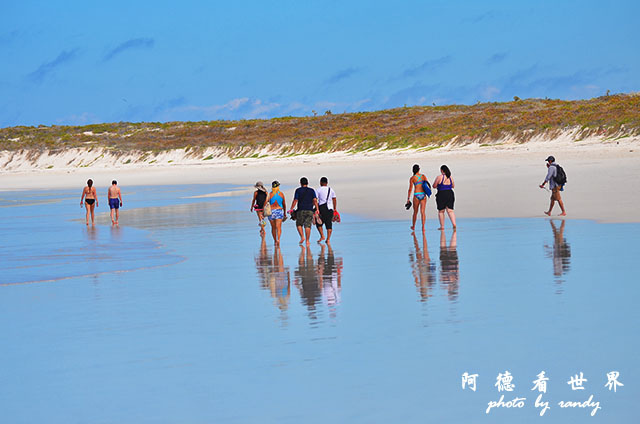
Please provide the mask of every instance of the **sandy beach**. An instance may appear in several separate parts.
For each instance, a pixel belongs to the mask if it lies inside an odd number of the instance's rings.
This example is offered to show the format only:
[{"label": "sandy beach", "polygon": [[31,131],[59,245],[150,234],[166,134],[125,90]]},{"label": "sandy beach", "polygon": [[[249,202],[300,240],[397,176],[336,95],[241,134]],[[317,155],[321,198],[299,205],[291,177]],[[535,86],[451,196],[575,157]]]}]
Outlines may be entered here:
[{"label": "sandy beach", "polygon": [[[417,162],[431,182],[438,175],[440,164],[447,164],[452,171],[456,187],[456,215],[462,218],[513,217],[544,217],[543,212],[548,206],[549,192],[538,187],[544,178],[546,170],[544,159],[551,153],[568,173],[568,183],[563,195],[569,219],[589,219],[601,222],[640,222],[637,211],[640,201],[640,137],[628,137],[617,141],[608,141],[595,138],[575,142],[568,139],[492,146],[471,145],[464,147],[450,147],[423,152],[412,150],[376,151],[355,154],[341,153],[306,155],[282,158],[218,160],[205,164],[195,164],[177,160],[170,163],[115,165],[107,161],[94,161],[92,166],[80,168],[65,168],[59,163],[52,169],[23,166],[21,171],[2,171],[2,191],[78,187],[78,194],[87,178],[93,178],[101,196],[106,196],[106,188],[112,179],[117,179],[126,198],[127,186],[179,184],[218,183],[236,184],[248,188],[234,190],[230,195],[250,197],[253,183],[258,179],[268,183],[275,179],[279,180],[290,198],[301,176],[307,176],[314,187],[321,176],[328,176],[330,185],[338,195],[338,210],[376,219],[409,219],[409,213],[404,208],[412,165]],[[436,219],[435,201],[431,199],[427,206],[428,219]]]}]

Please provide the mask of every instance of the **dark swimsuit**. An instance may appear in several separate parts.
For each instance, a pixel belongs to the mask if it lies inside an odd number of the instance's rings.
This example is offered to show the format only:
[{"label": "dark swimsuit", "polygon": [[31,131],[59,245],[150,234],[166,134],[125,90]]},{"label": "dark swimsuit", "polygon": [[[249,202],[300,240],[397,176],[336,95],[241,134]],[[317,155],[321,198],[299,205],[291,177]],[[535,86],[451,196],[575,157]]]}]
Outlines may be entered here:
[{"label": "dark swimsuit", "polygon": [[437,190],[436,197],[437,209],[440,210],[449,209],[453,210],[455,198],[454,193],[452,187],[453,183],[451,178],[449,178],[450,184],[444,184],[445,177],[443,176],[441,183],[437,185],[438,192]]},{"label": "dark swimsuit", "polygon": [[256,195],[254,209],[257,211],[263,211],[264,205],[265,202],[267,197],[267,193],[262,191],[263,190],[257,190]]},{"label": "dark swimsuit", "polygon": [[86,198],[85,201],[88,205],[93,205],[95,203],[95,199]]}]

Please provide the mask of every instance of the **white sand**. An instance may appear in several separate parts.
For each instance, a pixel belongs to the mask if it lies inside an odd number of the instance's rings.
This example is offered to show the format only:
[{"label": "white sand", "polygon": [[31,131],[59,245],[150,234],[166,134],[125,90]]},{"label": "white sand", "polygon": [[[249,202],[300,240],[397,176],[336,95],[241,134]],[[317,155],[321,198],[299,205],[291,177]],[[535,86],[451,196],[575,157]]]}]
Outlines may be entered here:
[{"label": "white sand", "polygon": [[[289,205],[300,176],[307,176],[314,187],[321,176],[328,176],[330,185],[338,194],[338,210],[381,219],[410,219],[410,213],[404,209],[412,164],[418,163],[431,182],[439,173],[439,166],[446,163],[452,171],[455,184],[457,217],[544,217],[542,212],[548,208],[549,192],[538,187],[546,175],[545,158],[551,153],[568,173],[568,183],[563,195],[569,219],[592,219],[604,222],[640,222],[640,137],[626,137],[613,142],[594,138],[577,142],[566,137],[550,141],[538,140],[523,144],[506,144],[490,147],[471,145],[464,148],[445,148],[421,152],[413,150],[382,151],[354,154],[339,153],[298,156],[285,158],[242,159],[232,160],[220,156],[203,163],[202,158],[185,158],[183,152],[166,152],[154,163],[136,163],[129,165],[116,164],[113,157],[88,156],[88,152],[72,151],[58,157],[40,157],[35,164],[24,157],[14,157],[12,166],[0,170],[1,190],[68,188],[77,187],[79,196],[86,180],[91,177],[104,197],[111,179],[117,179],[126,199],[128,186],[167,184],[230,183],[248,187],[228,194],[246,196],[249,207],[251,187],[256,180],[262,180],[267,186],[275,178],[282,183]],[[427,219],[437,219],[434,197],[427,204]],[[63,166],[75,156],[82,156],[84,167]],[[6,162],[9,152],[0,152],[0,163]],[[41,169],[50,161],[59,160],[51,169]],[[215,197],[203,191],[202,196]]]}]

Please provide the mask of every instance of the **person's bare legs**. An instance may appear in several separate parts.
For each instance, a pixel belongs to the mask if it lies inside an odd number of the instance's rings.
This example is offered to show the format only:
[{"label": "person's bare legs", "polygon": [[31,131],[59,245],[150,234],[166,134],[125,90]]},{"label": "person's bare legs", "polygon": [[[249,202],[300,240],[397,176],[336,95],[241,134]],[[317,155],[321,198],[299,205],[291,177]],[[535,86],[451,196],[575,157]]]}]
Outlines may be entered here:
[{"label": "person's bare legs", "polygon": [[257,216],[258,218],[260,229],[260,235],[261,237],[265,235],[265,228],[264,228],[266,224],[264,222],[264,216],[262,211],[256,211]]},{"label": "person's bare legs", "polygon": [[95,203],[92,203],[94,204],[90,205],[91,225],[93,226],[95,225],[94,221],[94,217]]},{"label": "person's bare legs", "polygon": [[90,208],[89,204],[85,202],[86,214],[86,223],[87,227],[89,225],[90,213]]},{"label": "person's bare legs", "polygon": [[327,234],[326,243],[329,243],[330,241],[331,235],[332,233],[332,229],[327,229]]},{"label": "person's bare legs", "polygon": [[445,211],[443,210],[439,210],[438,213],[438,215],[440,226],[438,229],[439,230],[443,230],[444,228],[444,223],[445,217],[444,215]]},{"label": "person's bare legs", "polygon": [[[453,229],[456,229],[456,219],[455,214],[453,209],[446,208],[447,215],[448,215],[450,220],[452,224]],[[444,217],[442,226],[444,227]]]},{"label": "person's bare legs", "polygon": [[311,227],[305,227],[306,245],[307,246],[311,245],[310,244]]},{"label": "person's bare legs", "polygon": [[115,213],[115,209],[113,208],[111,208],[110,213],[112,224],[113,225],[115,224],[114,213]]},{"label": "person's bare legs", "polygon": [[566,216],[566,213],[562,199],[559,193],[558,192],[558,196],[557,200],[562,212],[558,215],[561,216]]},{"label": "person's bare legs", "polygon": [[297,230],[299,234],[300,238],[299,244],[303,244],[305,241],[304,235],[303,232],[303,227],[301,226],[297,226]]},{"label": "person's bare legs", "polygon": [[276,220],[269,220],[271,227],[271,231],[274,242],[277,246],[278,237],[277,236],[277,231]]},{"label": "person's bare legs", "polygon": [[411,230],[414,231],[415,229],[415,224],[417,217],[418,212],[420,203],[420,202],[414,195],[413,202],[413,208],[412,223]]},{"label": "person's bare legs", "polygon": [[425,196],[420,202],[420,209],[421,217],[422,229],[423,233],[425,231],[426,217],[426,209],[427,197]]},{"label": "person's bare legs", "polygon": [[276,219],[275,222],[277,238],[276,241],[276,245],[278,245],[280,244],[280,240],[282,231],[281,225],[282,227],[282,220],[280,219]]},{"label": "person's bare legs", "polygon": [[566,213],[562,199],[559,192],[554,190],[551,196],[549,210],[545,212],[544,212],[547,216],[551,216],[551,213],[556,201],[557,201],[560,207],[562,212],[558,215],[561,216],[566,216]]},{"label": "person's bare legs", "polygon": [[119,209],[115,209],[116,220],[115,223],[117,226],[119,222]]},{"label": "person's bare legs", "polygon": [[[319,243],[321,243],[324,239],[323,227],[321,226],[316,226],[317,229],[320,236],[320,238],[316,241]],[[330,233],[328,232],[331,230],[327,230],[328,234],[327,240],[328,238]]]}]

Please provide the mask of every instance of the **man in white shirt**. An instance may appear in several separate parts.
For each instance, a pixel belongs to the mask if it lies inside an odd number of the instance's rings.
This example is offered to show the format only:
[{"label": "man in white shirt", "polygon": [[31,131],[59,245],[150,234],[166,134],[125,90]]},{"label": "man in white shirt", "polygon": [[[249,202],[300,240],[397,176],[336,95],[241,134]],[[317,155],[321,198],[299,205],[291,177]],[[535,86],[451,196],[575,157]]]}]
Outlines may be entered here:
[{"label": "man in white shirt", "polygon": [[[325,176],[320,179],[320,187],[316,191],[317,198],[319,206],[319,212],[323,223],[326,227],[327,231],[326,243],[330,242],[332,231],[332,226],[334,211],[337,211],[337,201],[335,192],[332,188],[328,187],[328,180]],[[322,225],[316,225],[317,228],[320,235],[318,242],[322,242],[324,238]]]}]

